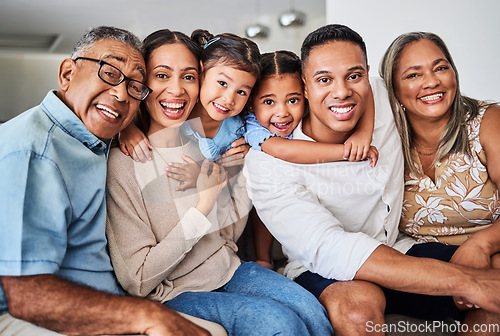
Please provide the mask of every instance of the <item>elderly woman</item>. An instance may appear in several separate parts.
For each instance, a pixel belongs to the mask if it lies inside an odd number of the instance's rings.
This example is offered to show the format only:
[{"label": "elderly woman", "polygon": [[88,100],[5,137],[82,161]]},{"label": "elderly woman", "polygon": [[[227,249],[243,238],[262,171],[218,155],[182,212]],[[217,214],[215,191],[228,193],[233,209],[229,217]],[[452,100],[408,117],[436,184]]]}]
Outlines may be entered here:
[{"label": "elderly woman", "polygon": [[380,73],[387,87],[398,130],[401,137],[405,163],[405,188],[403,210],[399,228],[419,241],[438,242],[460,246],[450,262],[476,267],[500,267],[500,208],[498,186],[500,179],[500,131],[500,109],[498,105],[484,102],[464,96],[460,92],[457,69],[444,42],[435,33],[413,32],[402,35],[395,39],[386,52],[380,65]]}]

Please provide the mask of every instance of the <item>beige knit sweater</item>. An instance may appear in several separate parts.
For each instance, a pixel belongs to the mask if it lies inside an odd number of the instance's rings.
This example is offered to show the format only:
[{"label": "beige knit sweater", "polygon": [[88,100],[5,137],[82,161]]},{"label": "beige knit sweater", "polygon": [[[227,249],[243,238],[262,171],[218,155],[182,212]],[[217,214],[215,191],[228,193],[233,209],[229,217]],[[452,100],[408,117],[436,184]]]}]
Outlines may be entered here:
[{"label": "beige knit sweater", "polygon": [[229,281],[240,263],[238,256],[236,242],[244,228],[251,205],[246,190],[245,180],[241,173],[236,174],[230,181],[228,187],[224,188],[210,214],[206,217],[195,208],[198,200],[198,194],[195,187],[184,191],[175,191],[178,181],[167,178],[164,170],[166,162],[184,162],[180,154],[185,154],[200,163],[203,159],[196,143],[191,141],[183,146],[172,148],[158,148],[159,153],[153,151],[154,160],[144,163],[137,163],[121,153],[119,148],[112,149],[109,157],[107,183],[108,192],[107,205],[107,236],[111,258],[118,280],[125,290],[134,296],[147,297],[163,303],[186,291],[209,291],[219,288]]}]

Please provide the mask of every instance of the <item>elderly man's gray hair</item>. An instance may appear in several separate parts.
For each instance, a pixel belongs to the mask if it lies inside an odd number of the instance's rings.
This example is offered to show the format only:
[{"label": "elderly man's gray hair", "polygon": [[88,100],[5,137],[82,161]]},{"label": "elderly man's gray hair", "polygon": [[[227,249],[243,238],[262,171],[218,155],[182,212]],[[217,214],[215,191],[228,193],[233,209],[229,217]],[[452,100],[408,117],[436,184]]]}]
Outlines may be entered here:
[{"label": "elderly man's gray hair", "polygon": [[104,39],[112,39],[120,41],[131,46],[139,51],[141,51],[142,43],[137,36],[130,32],[126,30],[119,28],[108,26],[100,26],[91,29],[87,31],[83,37],[79,40],[73,50],[71,57],[73,59],[82,55],[83,51],[94,44],[99,40]]}]

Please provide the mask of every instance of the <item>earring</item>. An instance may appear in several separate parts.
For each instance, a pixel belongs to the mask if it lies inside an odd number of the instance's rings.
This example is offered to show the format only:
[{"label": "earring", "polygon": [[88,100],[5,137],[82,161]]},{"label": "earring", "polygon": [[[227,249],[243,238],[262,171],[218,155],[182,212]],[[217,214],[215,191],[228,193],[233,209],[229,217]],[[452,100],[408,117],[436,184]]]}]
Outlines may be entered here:
[{"label": "earring", "polygon": [[403,111],[406,112],[406,108],[400,103],[400,105]]}]

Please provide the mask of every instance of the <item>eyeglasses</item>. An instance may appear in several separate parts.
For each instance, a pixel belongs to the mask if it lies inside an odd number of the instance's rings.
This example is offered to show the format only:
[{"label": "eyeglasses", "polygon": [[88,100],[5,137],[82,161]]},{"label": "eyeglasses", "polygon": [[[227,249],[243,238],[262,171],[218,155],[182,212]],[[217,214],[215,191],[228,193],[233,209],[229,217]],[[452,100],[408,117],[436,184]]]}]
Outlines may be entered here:
[{"label": "eyeglasses", "polygon": [[124,75],[123,72],[114,66],[102,60],[84,57],[78,57],[73,61],[82,60],[86,60],[94,62],[99,63],[98,77],[106,83],[113,86],[117,86],[124,81],[126,81],[127,92],[132,98],[143,101],[152,91],[149,87],[142,83],[136,80],[130,78]]}]

